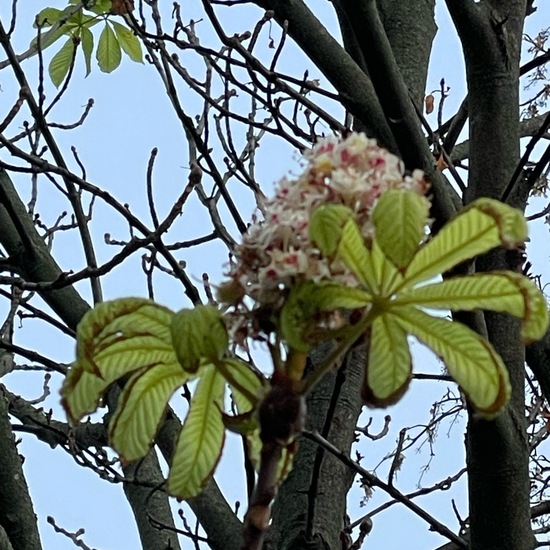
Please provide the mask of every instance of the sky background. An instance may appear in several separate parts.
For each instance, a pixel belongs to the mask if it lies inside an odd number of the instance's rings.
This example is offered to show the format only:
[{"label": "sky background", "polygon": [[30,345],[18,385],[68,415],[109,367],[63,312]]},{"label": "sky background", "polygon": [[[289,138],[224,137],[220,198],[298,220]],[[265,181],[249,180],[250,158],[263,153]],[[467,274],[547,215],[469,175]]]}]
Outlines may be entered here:
[{"label": "sky background", "polygon": [[[85,79],[82,59],[78,58],[75,76],[66,95],[50,118],[67,124],[78,119],[89,97],[96,102],[84,126],[73,131],[55,134],[68,159],[74,144],[87,170],[87,179],[107,190],[121,202],[130,204],[132,212],[149,222],[145,191],[145,172],[151,148],[159,147],[155,173],[155,195],[160,214],[165,214],[187,181],[187,146],[158,76],[151,67],[130,62],[126,57],[115,73],[106,76],[95,65],[90,76]],[[45,550],[71,550],[75,544],[55,532],[45,519],[52,515],[59,525],[70,531],[87,529],[83,539],[90,547],[102,550],[141,548],[131,513],[120,486],[98,481],[95,473],[76,466],[72,458],[61,450],[51,450],[28,435],[22,435],[21,452],[25,457],[25,470],[39,520]],[[386,411],[367,411],[362,418],[363,425],[371,416],[373,433],[382,428],[385,414],[392,414],[390,433],[380,442],[362,441],[358,448],[365,457],[362,465],[373,469],[392,448],[402,426],[428,422],[430,406],[445,392],[442,384],[421,381],[414,383],[402,402]],[[437,22],[439,30],[433,49],[427,92],[438,88],[442,77],[450,88],[444,119],[455,113],[466,92],[460,46],[442,2],[438,2]],[[401,549],[404,541],[414,540],[414,549],[435,548],[446,541],[429,530],[426,524],[399,505],[386,512],[374,517],[374,529],[364,547],[380,550]],[[463,441],[464,417],[453,424],[442,423],[436,443],[436,453],[421,481],[428,486],[459,470],[464,460]],[[266,193],[279,178],[299,171],[299,156],[288,146],[273,138],[264,140],[258,153],[257,177]],[[25,320],[23,329],[16,332],[16,342],[63,363],[74,358],[74,342],[36,320]],[[105,300],[125,296],[145,296],[147,291],[138,254],[104,280]],[[230,438],[216,477],[230,502],[244,501],[244,486],[238,440]],[[182,255],[195,282],[205,270],[214,281],[220,280],[227,257],[224,247],[213,242],[198,250],[189,250]],[[103,263],[119,250],[102,244],[106,231],[115,239],[127,239],[126,224],[98,202],[91,227],[98,245],[98,260]],[[449,500],[453,497],[463,518],[466,514],[465,479],[453,486],[452,495],[443,491],[419,500],[442,522],[456,529],[457,522]],[[424,466],[430,461],[430,447],[426,444],[417,451],[409,452],[397,479],[401,492],[415,491]],[[548,241],[548,228],[539,221],[531,225],[532,243],[529,250],[534,272],[548,280],[548,249],[540,244]],[[62,233],[54,241],[55,256],[63,268],[77,270],[86,265],[73,235]],[[206,212],[195,199],[188,203],[178,228],[182,240],[205,234]],[[14,46],[18,53],[25,50],[33,36],[32,22],[40,3],[21,0]],[[39,396],[43,387],[40,374],[12,374],[4,379],[10,389],[31,398]],[[64,208],[42,179],[37,210],[46,224],[51,224]],[[292,43],[287,46],[284,69],[300,78],[306,66],[310,71],[310,78],[320,78],[322,86],[327,84]],[[226,32],[247,31],[260,16],[260,11],[225,10]],[[179,286],[165,279],[156,289],[156,299],[174,309],[189,306]],[[387,499],[377,491],[364,508],[358,506],[365,493],[356,483],[350,495],[350,514],[354,519]],[[0,72],[0,104],[6,113],[18,92],[8,68]],[[420,346],[415,344],[415,371],[441,373],[441,364]],[[309,2],[310,7],[327,26],[336,32],[336,24],[329,1],[317,0]],[[526,33],[536,35],[541,21],[550,21],[550,6],[539,1],[539,13],[527,23]],[[249,219],[255,206],[252,195],[238,190],[238,200],[244,219]],[[37,65],[36,58],[23,64],[30,80],[36,83]],[[191,113],[201,105],[182,89],[183,101]],[[184,18],[200,18],[200,12],[193,13],[199,2],[185,5]],[[28,178],[19,177],[15,180],[24,197],[29,191]],[[9,2],[0,3],[0,16],[5,25],[9,18]],[[46,403],[59,413],[58,397],[54,394]],[[376,472],[384,479],[391,461],[384,462]],[[89,285],[79,282],[78,289],[90,300]],[[46,93],[50,99],[56,91],[47,80]],[[43,5],[64,7],[65,3],[52,0]],[[60,46],[54,45],[45,56],[47,61]],[[542,203],[534,201],[530,208],[539,209]],[[184,550],[194,546],[189,542],[182,542]],[[436,126],[434,114],[427,120]],[[61,381],[54,376],[52,388]]]}]

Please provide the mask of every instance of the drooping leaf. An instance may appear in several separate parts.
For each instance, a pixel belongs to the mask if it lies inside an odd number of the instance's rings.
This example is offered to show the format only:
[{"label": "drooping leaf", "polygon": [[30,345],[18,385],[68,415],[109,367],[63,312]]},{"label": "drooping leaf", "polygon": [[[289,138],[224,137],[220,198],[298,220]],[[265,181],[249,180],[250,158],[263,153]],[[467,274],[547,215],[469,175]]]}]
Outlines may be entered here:
[{"label": "drooping leaf", "polygon": [[510,246],[522,243],[527,237],[527,233],[525,220],[520,211],[492,199],[478,199],[442,229],[433,239],[420,249],[409,265],[405,274],[405,284],[408,289],[418,282],[426,280],[443,273],[460,263],[492,249],[502,244]]},{"label": "drooping leaf", "polygon": [[57,87],[61,84],[67,75],[74,60],[76,45],[74,38],[69,38],[58,52],[54,55],[49,64],[48,71],[53,84]]},{"label": "drooping leaf", "polygon": [[370,250],[366,247],[365,242],[359,228],[354,220],[349,219],[345,224],[342,230],[341,239],[338,248],[338,256],[344,263],[355,275],[363,285],[372,292],[379,291],[378,282],[375,275],[376,269],[381,266],[375,264],[376,260],[372,256]]},{"label": "drooping leaf", "polygon": [[475,209],[492,217],[495,221],[499,230],[500,239],[503,246],[510,248],[517,246],[525,242],[528,237],[528,230],[525,218],[523,214],[519,209],[513,208],[499,201],[489,198],[483,197],[478,199],[468,206],[468,209]]},{"label": "drooping leaf", "polygon": [[122,49],[129,57],[133,62],[143,63],[143,57],[141,43],[135,34],[129,29],[123,25],[112,20],[112,24],[120,45]]},{"label": "drooping leaf", "polygon": [[77,328],[77,361],[83,369],[107,380],[113,381],[128,373],[146,366],[150,366],[162,363],[173,363],[177,359],[172,345],[170,326],[174,313],[168,309],[149,300],[138,298],[126,298],[101,303],[83,317]]},{"label": "drooping leaf", "polygon": [[383,296],[391,296],[395,288],[401,284],[403,277],[400,272],[393,263],[388,260],[379,246],[376,238],[372,242],[371,257],[371,264],[379,294]]},{"label": "drooping leaf", "polygon": [[189,372],[195,372],[199,366],[201,358],[207,358],[213,362],[220,361],[227,349],[229,341],[228,335],[219,310],[212,306],[199,305],[194,308],[181,310],[174,316],[171,326],[171,331],[173,343],[178,359],[183,369]]},{"label": "drooping leaf", "polygon": [[101,33],[97,47],[96,56],[100,70],[106,73],[109,73],[115,70],[121,63],[121,47],[117,38],[110,24],[106,23],[104,28]]},{"label": "drooping leaf", "polygon": [[482,309],[508,313],[524,320],[522,331],[522,337],[528,342],[540,339],[545,333],[548,327],[548,308],[543,295],[533,282],[526,277],[509,271],[502,271],[454,278],[407,291],[400,294],[393,304],[414,304],[419,306],[437,309],[463,310],[468,311]]},{"label": "drooping leaf", "polygon": [[170,324],[174,314],[169,310],[151,301],[137,298],[129,298],[101,303],[88,312],[81,321],[77,329],[77,361],[71,368],[62,388],[63,403],[70,418],[75,422],[96,409],[100,397],[110,384],[122,377],[138,370],[164,365],[179,365],[172,344],[170,332]]},{"label": "drooping leaf", "polygon": [[397,267],[401,269],[407,266],[418,249],[420,243],[425,234],[425,228],[427,221],[429,209],[429,203],[424,197],[415,192],[394,189],[386,191],[379,199],[372,213],[372,220],[376,230],[376,239],[385,256]]},{"label": "drooping leaf", "polygon": [[191,498],[199,494],[206,483],[210,478],[220,457],[224,442],[225,430],[222,414],[225,380],[213,365],[205,367],[190,404],[190,409],[178,439],[172,460],[168,481],[169,491],[176,496],[183,499]]},{"label": "drooping leaf", "polygon": [[316,315],[322,312],[328,312],[340,309],[355,309],[364,307],[370,303],[372,298],[369,293],[361,289],[351,288],[340,284],[324,281],[319,283],[307,282],[301,284],[292,290],[282,309],[280,317],[280,327],[281,335],[285,338],[292,348],[300,352],[307,352],[316,342],[313,334],[307,332],[315,328]]},{"label": "drooping leaf", "polygon": [[348,208],[342,205],[332,205],[320,205],[313,213],[310,219],[308,230],[310,240],[318,247],[322,254],[328,257],[333,257],[337,251],[341,238],[343,228],[348,220],[352,219],[353,215],[352,211]]},{"label": "drooping leaf", "polygon": [[103,394],[111,382],[96,376],[92,373],[84,370],[79,363],[74,363],[70,367],[61,390],[61,402],[72,425],[76,424],[86,415],[95,411]]},{"label": "drooping leaf", "polygon": [[110,422],[109,429],[109,437],[112,445],[125,461],[130,461],[143,457],[148,451],[157,431],[168,402],[174,392],[188,380],[189,376],[183,371],[178,363],[160,364],[160,365],[135,373],[126,384],[118,402],[117,409]]},{"label": "drooping leaf", "polygon": [[93,33],[89,29],[89,28],[85,26],[81,28],[81,42],[82,50],[84,54],[86,70],[86,76],[90,75],[91,69],[91,58],[93,50],[94,44],[94,40]]},{"label": "drooping leaf", "polygon": [[406,332],[392,314],[382,314],[374,320],[371,328],[369,352],[362,394],[364,401],[369,405],[380,406],[384,407],[394,403],[402,396],[409,384],[412,374],[412,362]]},{"label": "drooping leaf", "polygon": [[431,316],[413,307],[403,307],[394,309],[394,314],[405,331],[413,335],[430,348],[442,359],[451,375],[461,387],[476,410],[488,418],[495,416],[509,401],[511,389],[507,371],[501,359],[489,342],[473,331],[460,323]]},{"label": "drooping leaf", "polygon": [[[240,403],[239,412],[245,412],[249,411],[256,406],[262,396],[264,385],[264,380],[252,367],[243,361],[237,358],[229,358],[216,362],[216,367],[229,384],[234,394],[237,395]],[[244,401],[240,400],[241,396],[248,404],[247,408],[244,405]]]}]

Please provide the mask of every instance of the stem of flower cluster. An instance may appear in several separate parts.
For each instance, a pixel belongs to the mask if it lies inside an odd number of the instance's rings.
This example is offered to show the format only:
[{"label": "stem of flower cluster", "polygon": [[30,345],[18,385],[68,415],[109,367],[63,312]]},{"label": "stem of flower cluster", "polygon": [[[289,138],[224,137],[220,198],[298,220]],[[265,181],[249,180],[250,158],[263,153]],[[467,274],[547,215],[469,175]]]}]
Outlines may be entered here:
[{"label": "stem of flower cluster", "polygon": [[371,307],[356,325],[350,327],[346,337],[341,341],[337,345],[329,354],[321,364],[303,381],[302,388],[300,392],[305,397],[317,385],[324,376],[334,365],[338,361],[345,355],[362,334],[364,334],[369,327],[380,312],[379,308],[375,307]]}]

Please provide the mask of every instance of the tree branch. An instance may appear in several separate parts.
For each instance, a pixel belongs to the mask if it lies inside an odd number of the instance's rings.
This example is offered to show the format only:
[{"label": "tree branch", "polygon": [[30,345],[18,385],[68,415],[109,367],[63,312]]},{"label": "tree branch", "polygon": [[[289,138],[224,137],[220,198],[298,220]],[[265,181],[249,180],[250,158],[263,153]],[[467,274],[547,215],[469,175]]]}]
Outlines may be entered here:
[{"label": "tree branch", "polygon": [[18,453],[8,416],[8,403],[6,397],[0,393],[0,440],[3,444],[0,448],[0,526],[10,542],[13,550],[42,550],[36,518],[23,471],[21,458]]}]

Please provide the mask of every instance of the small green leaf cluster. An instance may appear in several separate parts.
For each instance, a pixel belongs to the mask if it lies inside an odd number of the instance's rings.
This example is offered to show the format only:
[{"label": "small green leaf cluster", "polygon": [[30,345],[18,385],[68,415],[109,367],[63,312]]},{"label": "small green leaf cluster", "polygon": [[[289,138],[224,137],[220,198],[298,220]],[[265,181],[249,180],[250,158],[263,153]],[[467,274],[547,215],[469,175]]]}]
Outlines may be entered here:
[{"label": "small green leaf cluster", "polygon": [[355,324],[351,324],[339,335],[345,346],[362,338],[369,344],[362,393],[366,404],[384,407],[398,400],[407,388],[412,375],[412,363],[407,336],[412,335],[431,349],[441,358],[476,410],[487,418],[493,417],[507,404],[511,390],[506,367],[489,342],[461,323],[428,314],[425,309],[472,311],[482,309],[511,314],[523,320],[521,335],[526,344],[543,337],[549,324],[548,307],[542,293],[530,279],[518,273],[503,271],[447,278],[439,282],[429,282],[465,261],[499,246],[514,247],[523,244],[527,238],[527,228],[522,212],[497,201],[485,198],[475,201],[428,242],[421,242],[428,213],[421,197],[411,191],[389,190],[379,200],[373,211],[374,236],[369,246],[365,241],[351,211],[339,205],[322,205],[314,213],[309,226],[311,240],[327,257],[341,261],[353,272],[362,285],[359,289],[328,282],[299,284],[291,292],[281,312],[280,332],[292,349],[305,353],[320,342],[315,327],[319,312],[341,310],[359,310],[362,316]]},{"label": "small green leaf cluster", "polygon": [[77,51],[80,47],[83,54],[86,68],[86,77],[90,74],[92,66],[92,55],[94,50],[95,40],[92,28],[99,23],[104,23],[96,48],[96,60],[101,71],[108,73],[112,72],[120,65],[123,51],[133,61],[143,64],[143,55],[140,41],[134,33],[125,25],[114,20],[111,11],[111,0],[98,0],[85,4],[76,0],[70,0],[69,5],[62,10],[55,8],[45,8],[36,16],[34,27],[40,30],[40,36],[32,40],[31,47],[39,47],[44,50],[64,37],[68,37],[62,47],[51,59],[48,70],[52,83],[57,87],[64,81],[75,62]]},{"label": "small green leaf cluster", "polygon": [[[198,494],[213,472],[223,449],[226,425],[231,429],[238,429],[249,436],[251,446],[257,450],[258,426],[251,414],[263,392],[264,380],[244,362],[234,357],[226,356],[228,337],[219,312],[213,306],[200,306],[175,313],[151,301],[138,298],[128,298],[102,303],[86,314],[77,329],[77,359],[70,369],[62,390],[62,402],[72,423],[76,423],[97,408],[103,396],[117,386],[121,389],[116,408],[109,424],[109,439],[123,461],[131,461],[145,456],[153,442],[168,403],[173,394],[186,383],[194,381],[196,385],[172,459],[168,483],[169,490],[181,498],[190,498]],[[230,417],[224,413],[227,387],[231,392],[242,418]]]}]

